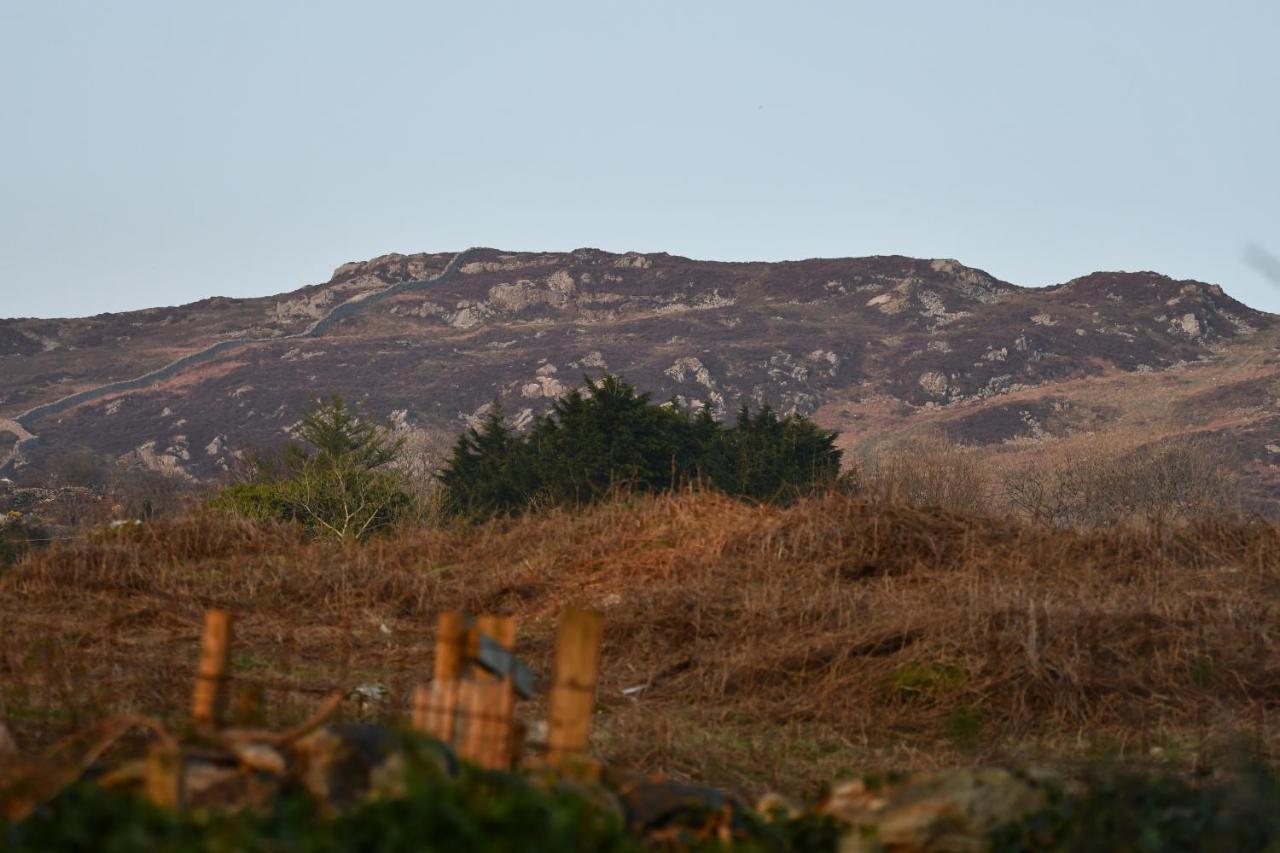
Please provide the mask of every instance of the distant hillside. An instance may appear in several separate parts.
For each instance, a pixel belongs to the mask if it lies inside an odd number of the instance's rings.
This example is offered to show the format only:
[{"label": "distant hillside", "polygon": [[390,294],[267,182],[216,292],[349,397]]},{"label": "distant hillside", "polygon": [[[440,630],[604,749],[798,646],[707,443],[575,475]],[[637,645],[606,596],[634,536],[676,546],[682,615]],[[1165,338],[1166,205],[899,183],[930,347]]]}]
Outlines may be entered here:
[{"label": "distant hillside", "polygon": [[460,254],[391,255],[340,267],[329,282],[272,298],[207,300],[183,306],[70,320],[0,320],[0,440],[0,455],[15,478],[38,479],[66,449],[81,448],[199,480],[232,468],[237,451],[276,444],[297,421],[311,396],[336,392],[363,403],[373,415],[392,418],[429,460],[453,435],[496,401],[518,423],[525,423],[584,375],[612,371],[656,395],[726,415],[745,402],[813,415],[853,450],[927,428],[1016,456],[1104,434],[1131,445],[1194,431],[1230,450],[1262,494],[1280,481],[1280,371],[1276,317],[1250,309],[1212,285],[1146,273],[1097,273],[1046,289],[1021,288],[954,261],[891,256],[770,263],[711,263],[663,254],[614,254],[588,249],[564,253],[516,253],[481,248]]}]

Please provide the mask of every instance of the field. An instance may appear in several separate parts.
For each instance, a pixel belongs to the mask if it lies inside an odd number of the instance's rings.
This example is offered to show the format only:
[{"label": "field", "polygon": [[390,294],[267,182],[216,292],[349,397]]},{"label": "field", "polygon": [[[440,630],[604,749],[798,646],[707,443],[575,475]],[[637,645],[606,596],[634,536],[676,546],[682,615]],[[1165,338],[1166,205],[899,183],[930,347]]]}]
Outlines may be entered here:
[{"label": "field", "polygon": [[135,711],[177,723],[186,716],[203,611],[221,605],[238,614],[233,663],[239,684],[262,687],[273,723],[303,718],[330,689],[385,684],[385,699],[346,703],[346,716],[393,720],[407,712],[411,685],[429,675],[434,618],[443,608],[514,615],[520,623],[518,650],[537,670],[548,672],[555,615],[568,604],[599,608],[607,618],[593,747],[610,766],[712,783],[752,796],[771,791],[812,799],[833,780],[869,773],[966,765],[1047,766],[1068,772],[1098,764],[1208,774],[1242,759],[1274,759],[1280,671],[1274,628],[1280,581],[1280,529],[1262,522],[1205,520],[1171,525],[1065,530],[831,494],[779,509],[693,492],[626,498],[578,511],[552,511],[485,524],[424,527],[350,546],[308,539],[295,530],[200,515],[110,532],[36,552],[0,576],[0,713],[23,748],[33,751],[105,715]]}]

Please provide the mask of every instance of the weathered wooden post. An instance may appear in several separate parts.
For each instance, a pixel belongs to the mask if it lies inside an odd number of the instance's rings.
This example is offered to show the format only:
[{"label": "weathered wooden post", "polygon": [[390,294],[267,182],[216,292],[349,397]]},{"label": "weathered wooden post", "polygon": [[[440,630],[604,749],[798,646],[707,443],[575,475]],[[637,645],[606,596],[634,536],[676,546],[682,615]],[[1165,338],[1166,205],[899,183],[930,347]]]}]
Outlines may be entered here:
[{"label": "weathered wooden post", "polygon": [[[510,769],[512,754],[512,719],[514,707],[514,690],[509,672],[501,676],[494,675],[476,666],[469,681],[464,682],[462,704],[465,723],[459,753],[461,757],[487,769]],[[514,618],[499,616],[480,616],[470,634],[468,656],[472,660],[478,658],[483,635],[490,637],[509,654],[515,646],[516,626]]]},{"label": "weathered wooden post", "polygon": [[198,729],[216,729],[220,723],[224,703],[231,634],[231,616],[226,610],[212,609],[206,613],[192,709],[192,721]]},{"label": "weathered wooden post", "polygon": [[558,632],[553,683],[550,692],[548,718],[548,764],[566,773],[591,774],[592,763],[586,757],[595,700],[595,692],[603,627],[603,616],[595,611],[568,609],[561,614]]},{"label": "weathered wooden post", "polygon": [[467,635],[464,615],[456,611],[446,611],[439,614],[436,640],[433,679],[429,685],[418,685],[414,692],[412,719],[413,727],[451,745],[455,739],[459,686],[462,673]]},{"label": "weathered wooden post", "polygon": [[152,746],[145,756],[144,765],[144,792],[147,799],[157,806],[173,810],[181,808],[185,799],[184,782],[184,765],[182,753],[177,747],[160,743]]}]

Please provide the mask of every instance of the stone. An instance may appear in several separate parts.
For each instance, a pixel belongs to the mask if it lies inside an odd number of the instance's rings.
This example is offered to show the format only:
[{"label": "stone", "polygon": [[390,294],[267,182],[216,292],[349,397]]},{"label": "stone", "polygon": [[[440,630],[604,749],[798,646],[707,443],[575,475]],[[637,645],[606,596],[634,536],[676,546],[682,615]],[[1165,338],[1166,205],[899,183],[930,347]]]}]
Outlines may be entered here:
[{"label": "stone", "polygon": [[850,825],[840,845],[840,853],[871,853],[877,851],[979,851],[987,849],[989,834],[1000,826],[1020,819],[1046,806],[1049,794],[1043,779],[998,768],[963,768],[918,776],[876,788],[858,780],[836,786],[818,810]]},{"label": "stone", "polygon": [[662,779],[644,779],[620,786],[617,793],[628,825],[635,833],[647,834],[675,824],[697,823],[712,815],[725,812],[740,813],[743,809],[742,804],[722,790],[709,786]]},{"label": "stone", "polygon": [[243,765],[251,770],[279,775],[283,775],[287,769],[286,761],[281,753],[267,744],[252,742],[232,743],[231,748],[232,752]]},{"label": "stone", "polygon": [[[294,743],[291,750],[293,773],[301,784],[322,807],[332,811],[345,809],[371,798],[403,794],[406,765],[405,742],[392,731],[375,725],[348,724],[320,728]],[[416,756],[415,765],[430,767],[444,778],[456,776],[458,769],[457,759],[446,745],[431,741]]]},{"label": "stone", "polygon": [[947,375],[939,371],[925,371],[919,378],[918,382],[921,388],[929,394],[935,396],[941,396],[946,395],[949,383]]}]

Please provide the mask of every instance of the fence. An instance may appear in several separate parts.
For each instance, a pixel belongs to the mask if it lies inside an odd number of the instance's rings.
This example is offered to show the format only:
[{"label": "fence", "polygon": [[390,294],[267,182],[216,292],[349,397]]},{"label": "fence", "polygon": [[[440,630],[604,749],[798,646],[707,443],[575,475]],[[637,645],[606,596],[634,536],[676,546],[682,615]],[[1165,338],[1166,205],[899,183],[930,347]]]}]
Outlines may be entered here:
[{"label": "fence", "polygon": [[[412,728],[450,745],[459,757],[487,769],[509,769],[525,762],[540,763],[568,774],[591,776],[599,771],[588,751],[603,626],[602,616],[594,611],[571,609],[560,614],[553,675],[547,691],[547,733],[545,743],[535,744],[541,755],[526,754],[526,731],[515,715],[517,699],[532,699],[544,690],[543,681],[515,653],[517,623],[512,617],[485,615],[469,621],[464,614],[452,611],[439,614],[432,679],[413,688],[409,712]],[[199,731],[216,734],[222,727],[229,691],[233,616],[225,610],[210,610],[206,614],[192,703],[192,725]],[[331,711],[342,699],[338,693],[326,704]]]}]

